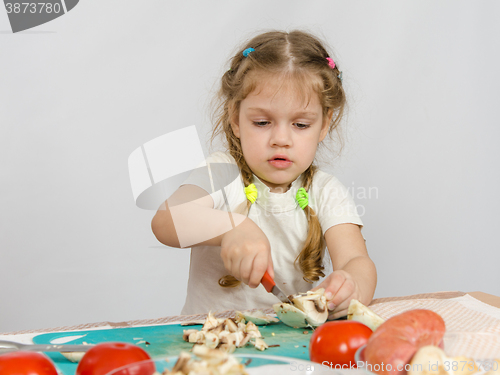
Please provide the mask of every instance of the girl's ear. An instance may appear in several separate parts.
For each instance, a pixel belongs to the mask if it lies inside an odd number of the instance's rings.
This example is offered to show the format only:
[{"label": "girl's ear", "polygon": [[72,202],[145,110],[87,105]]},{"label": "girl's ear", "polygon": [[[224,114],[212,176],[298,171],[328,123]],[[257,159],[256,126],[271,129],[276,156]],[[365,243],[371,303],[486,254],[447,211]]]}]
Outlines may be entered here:
[{"label": "girl's ear", "polygon": [[322,128],[320,133],[319,142],[322,142],[328,133],[330,126],[331,121],[333,116],[333,110],[329,110],[323,121]]}]

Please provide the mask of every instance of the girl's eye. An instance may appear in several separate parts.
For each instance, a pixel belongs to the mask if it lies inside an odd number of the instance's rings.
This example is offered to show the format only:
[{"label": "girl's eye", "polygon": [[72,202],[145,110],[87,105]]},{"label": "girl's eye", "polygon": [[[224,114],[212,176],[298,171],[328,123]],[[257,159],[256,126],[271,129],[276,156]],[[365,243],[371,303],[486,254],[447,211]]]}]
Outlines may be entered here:
[{"label": "girl's eye", "polygon": [[259,127],[265,126],[269,124],[269,121],[254,121],[253,124],[257,126],[261,126]]},{"label": "girl's eye", "polygon": [[294,124],[297,128],[301,129],[305,129],[309,127],[311,125],[300,123],[296,123]]}]

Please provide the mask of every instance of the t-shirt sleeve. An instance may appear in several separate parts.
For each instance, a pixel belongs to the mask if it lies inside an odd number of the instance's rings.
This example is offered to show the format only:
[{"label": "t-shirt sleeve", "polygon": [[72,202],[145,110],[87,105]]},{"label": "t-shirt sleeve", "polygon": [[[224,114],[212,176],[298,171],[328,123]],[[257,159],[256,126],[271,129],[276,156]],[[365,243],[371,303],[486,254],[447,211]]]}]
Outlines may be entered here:
[{"label": "t-shirt sleeve", "polygon": [[183,185],[189,184],[198,186],[206,191],[213,198],[215,209],[227,210],[226,199],[230,209],[232,212],[244,198],[244,192],[240,175],[239,170],[233,158],[228,154],[221,152],[216,152],[212,154],[195,169],[183,183]]},{"label": "t-shirt sleeve", "polygon": [[335,177],[319,171],[319,175],[314,188],[318,194],[317,205],[318,218],[321,226],[323,234],[331,227],[340,224],[347,223],[351,223],[364,226],[358,214],[355,203],[345,186]]}]

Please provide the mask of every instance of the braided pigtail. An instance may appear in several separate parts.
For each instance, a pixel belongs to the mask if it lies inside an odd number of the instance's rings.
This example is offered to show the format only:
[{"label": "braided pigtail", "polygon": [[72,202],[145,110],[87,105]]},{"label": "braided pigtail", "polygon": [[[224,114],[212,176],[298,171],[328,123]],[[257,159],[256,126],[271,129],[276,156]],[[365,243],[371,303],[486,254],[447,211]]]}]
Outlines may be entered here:
[{"label": "braided pigtail", "polygon": [[298,264],[304,275],[303,279],[310,283],[319,280],[320,277],[324,277],[323,268],[323,251],[325,244],[320,223],[316,214],[312,208],[308,204],[307,198],[308,196],[306,192],[308,191],[313,179],[316,167],[312,165],[304,172],[303,189],[303,194],[299,188],[298,198],[299,204],[303,210],[308,220],[308,231],[306,240],[303,248],[295,261],[295,265]]}]

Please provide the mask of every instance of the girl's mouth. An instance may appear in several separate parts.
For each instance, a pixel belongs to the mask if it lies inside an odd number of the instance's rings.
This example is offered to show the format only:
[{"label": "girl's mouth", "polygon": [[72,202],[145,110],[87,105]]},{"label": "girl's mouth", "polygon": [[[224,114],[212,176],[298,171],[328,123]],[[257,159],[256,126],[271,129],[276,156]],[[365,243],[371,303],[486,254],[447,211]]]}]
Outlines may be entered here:
[{"label": "girl's mouth", "polygon": [[287,168],[292,165],[292,161],[291,161],[284,156],[279,155],[269,160],[269,163],[274,167],[279,169],[283,169]]}]

